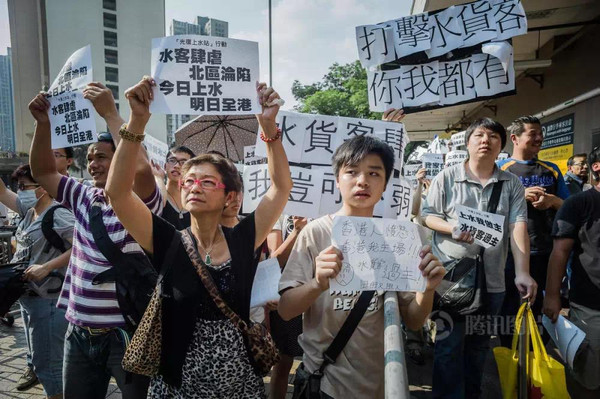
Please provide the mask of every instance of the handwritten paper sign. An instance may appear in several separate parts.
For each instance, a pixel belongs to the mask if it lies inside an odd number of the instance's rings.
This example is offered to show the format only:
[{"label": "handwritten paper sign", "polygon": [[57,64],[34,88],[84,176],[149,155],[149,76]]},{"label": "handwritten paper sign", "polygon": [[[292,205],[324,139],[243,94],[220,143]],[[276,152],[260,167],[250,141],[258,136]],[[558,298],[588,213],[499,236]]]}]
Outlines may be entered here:
[{"label": "handwritten paper sign", "polygon": [[454,165],[463,163],[468,157],[468,152],[463,150],[455,150],[447,153],[445,159],[445,167],[449,167],[454,166]]},{"label": "handwritten paper sign", "polygon": [[424,153],[422,159],[423,167],[427,170],[426,175],[426,179],[432,179],[444,168],[443,154]]},{"label": "handwritten paper sign", "polygon": [[277,300],[279,299],[278,286],[281,275],[281,269],[276,258],[270,258],[263,261],[258,264],[253,283],[251,294],[250,307],[262,306],[266,304],[267,302]]},{"label": "handwritten paper sign", "polygon": [[256,93],[255,85],[259,78],[258,43],[241,40],[195,35],[180,35],[153,39],[151,55],[151,74],[158,84],[154,89],[154,99],[149,110],[154,113],[173,114],[233,115],[262,113]]},{"label": "handwritten paper sign", "polygon": [[344,258],[341,272],[336,277],[330,281],[330,291],[351,290],[424,291],[426,282],[418,268],[421,260],[419,254],[422,245],[417,226],[413,223],[389,219],[381,219],[341,216],[336,216],[333,221],[332,244],[341,250]]},{"label": "handwritten paper sign", "polygon": [[70,56],[50,87],[48,99],[50,103],[49,116],[51,127],[51,145],[53,149],[69,147],[97,142],[96,127],[94,117],[95,113],[92,103],[88,100],[83,98],[81,91],[87,84],[92,82],[92,69],[91,50],[89,45],[76,51]]},{"label": "handwritten paper sign", "polygon": [[455,209],[458,217],[458,222],[462,231],[470,231],[474,239],[476,244],[480,245],[486,248],[496,247],[503,238],[504,222],[505,216],[494,214],[460,205],[456,205]]},{"label": "handwritten paper sign", "polygon": [[157,165],[163,168],[169,150],[167,149],[169,148],[167,144],[159,140],[148,134],[146,134],[144,141],[144,145],[146,149],[149,159]]}]

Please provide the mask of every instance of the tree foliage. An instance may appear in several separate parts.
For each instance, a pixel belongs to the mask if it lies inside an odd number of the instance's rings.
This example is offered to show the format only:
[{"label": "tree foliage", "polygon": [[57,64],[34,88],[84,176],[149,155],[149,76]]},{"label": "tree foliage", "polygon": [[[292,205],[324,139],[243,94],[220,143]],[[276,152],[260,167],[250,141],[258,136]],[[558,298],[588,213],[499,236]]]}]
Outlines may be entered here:
[{"label": "tree foliage", "polygon": [[306,85],[297,80],[293,81],[292,92],[298,104],[294,108],[299,112],[373,119],[381,119],[381,113],[369,111],[367,88],[367,73],[358,60],[352,63],[341,65],[335,63],[329,68],[329,72],[323,77],[322,81]]}]

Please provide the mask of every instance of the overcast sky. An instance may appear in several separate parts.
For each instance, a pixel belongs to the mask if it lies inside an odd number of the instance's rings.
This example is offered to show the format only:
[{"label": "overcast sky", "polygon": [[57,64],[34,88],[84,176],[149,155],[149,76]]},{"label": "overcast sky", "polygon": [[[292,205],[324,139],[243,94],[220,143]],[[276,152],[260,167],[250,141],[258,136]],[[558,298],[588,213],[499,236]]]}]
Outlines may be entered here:
[{"label": "overcast sky", "polygon": [[[273,85],[287,102],[286,109],[294,104],[291,92],[292,82],[297,79],[306,84],[318,81],[326,74],[329,66],[336,62],[341,64],[351,62],[358,58],[354,31],[355,26],[385,21],[406,15],[410,12],[411,0],[273,0]],[[206,16],[229,22],[229,37],[234,38],[259,42],[261,77],[268,82],[268,0],[219,0],[215,1],[201,0],[165,0],[166,11],[165,20],[166,33],[169,32],[172,18],[193,23],[196,16]],[[10,40],[7,11],[7,0],[0,0],[0,54],[6,54],[6,47],[10,45]]]}]

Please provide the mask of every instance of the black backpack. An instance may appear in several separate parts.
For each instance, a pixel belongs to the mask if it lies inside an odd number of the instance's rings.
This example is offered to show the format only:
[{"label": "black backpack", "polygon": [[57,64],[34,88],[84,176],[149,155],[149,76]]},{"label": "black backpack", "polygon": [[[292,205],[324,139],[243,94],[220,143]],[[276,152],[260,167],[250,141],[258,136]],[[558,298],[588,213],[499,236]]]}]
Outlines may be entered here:
[{"label": "black backpack", "polygon": [[50,245],[57,249],[62,253],[66,252],[65,244],[63,240],[60,236],[54,229],[54,215],[55,211],[59,208],[65,208],[61,205],[54,205],[46,211],[42,220],[41,225],[41,229],[44,236],[48,243],[44,248],[44,252],[49,252],[50,248]]},{"label": "black backpack", "polygon": [[130,332],[135,331],[147,307],[157,283],[158,274],[148,258],[144,253],[123,253],[115,243],[110,239],[102,218],[102,210],[100,204],[93,204],[91,209],[89,222],[92,235],[100,251],[111,264],[111,268],[95,276],[92,281],[93,285],[111,282],[115,282],[117,298],[121,312]]}]

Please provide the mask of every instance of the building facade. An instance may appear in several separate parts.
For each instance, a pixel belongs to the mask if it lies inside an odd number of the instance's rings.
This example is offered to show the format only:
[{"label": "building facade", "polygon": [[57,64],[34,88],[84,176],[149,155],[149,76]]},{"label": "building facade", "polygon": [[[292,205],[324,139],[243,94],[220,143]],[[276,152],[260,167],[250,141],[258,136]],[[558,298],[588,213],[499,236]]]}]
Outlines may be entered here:
[{"label": "building facade", "polygon": [[[11,38],[13,45],[13,67],[16,150],[28,152],[33,132],[33,121],[26,106],[41,88],[49,86],[69,56],[76,50],[89,44],[92,50],[93,79],[104,83],[112,90],[122,116],[126,121],[129,116],[129,108],[123,96],[124,91],[138,82],[146,74],[150,73],[151,39],[164,36],[165,28],[164,17],[165,13],[164,0],[9,0],[8,4]],[[152,116],[147,128],[148,133],[166,143],[166,116],[157,114]],[[107,128],[105,122],[97,115],[97,129],[104,132]]]},{"label": "building facade", "polygon": [[0,55],[0,151],[4,152],[6,151],[15,152],[15,134],[14,121],[13,98],[13,88],[11,66],[11,48],[7,48],[7,55]]}]

